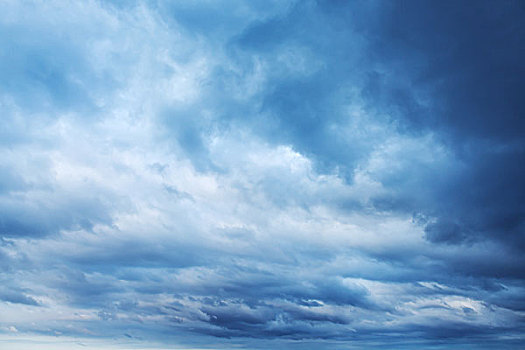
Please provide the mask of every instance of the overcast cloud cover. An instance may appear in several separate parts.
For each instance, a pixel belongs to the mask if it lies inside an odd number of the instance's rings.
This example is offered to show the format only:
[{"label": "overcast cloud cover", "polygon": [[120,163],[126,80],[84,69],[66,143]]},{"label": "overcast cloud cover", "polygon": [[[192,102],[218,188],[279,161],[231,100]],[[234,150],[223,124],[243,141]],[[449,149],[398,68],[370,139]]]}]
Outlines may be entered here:
[{"label": "overcast cloud cover", "polygon": [[259,349],[447,348],[518,349],[525,345],[525,9],[524,1],[391,1],[267,0],[131,1],[4,0],[0,1],[0,349],[150,348]]}]

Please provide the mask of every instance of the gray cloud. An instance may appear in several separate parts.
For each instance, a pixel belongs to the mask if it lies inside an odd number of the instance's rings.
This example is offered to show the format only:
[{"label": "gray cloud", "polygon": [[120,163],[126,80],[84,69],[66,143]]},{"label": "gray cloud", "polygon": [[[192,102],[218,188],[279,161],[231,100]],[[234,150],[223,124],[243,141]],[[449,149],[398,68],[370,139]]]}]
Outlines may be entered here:
[{"label": "gray cloud", "polygon": [[394,347],[399,348],[518,348],[523,340],[523,169],[521,47],[523,8],[519,3],[351,2],[312,1],[290,2],[69,2],[21,3],[8,0],[0,13],[0,45],[8,54],[0,55],[0,105],[4,111],[0,128],[0,280],[0,336],[37,334],[61,339],[83,336],[109,345],[109,339],[147,346],[178,344],[189,347],[319,349]]}]

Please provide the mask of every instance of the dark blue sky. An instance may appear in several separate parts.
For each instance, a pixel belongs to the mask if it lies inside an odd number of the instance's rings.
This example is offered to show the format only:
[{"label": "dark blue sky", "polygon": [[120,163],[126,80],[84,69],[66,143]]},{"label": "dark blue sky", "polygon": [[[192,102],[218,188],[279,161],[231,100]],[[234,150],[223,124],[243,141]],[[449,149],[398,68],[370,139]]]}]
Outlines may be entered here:
[{"label": "dark blue sky", "polygon": [[0,348],[43,349],[77,348],[334,349],[392,348],[399,349],[516,349],[524,347],[525,307],[525,7],[524,1],[293,1],[22,1],[6,0],[0,7]]}]

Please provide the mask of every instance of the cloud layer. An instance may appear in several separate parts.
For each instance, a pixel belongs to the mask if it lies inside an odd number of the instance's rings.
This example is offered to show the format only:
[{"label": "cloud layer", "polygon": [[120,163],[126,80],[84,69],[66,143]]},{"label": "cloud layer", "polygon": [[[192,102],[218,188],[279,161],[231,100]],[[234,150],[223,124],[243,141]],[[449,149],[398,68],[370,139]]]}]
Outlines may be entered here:
[{"label": "cloud layer", "polygon": [[320,349],[393,347],[398,348],[519,348],[523,343],[525,300],[525,179],[524,67],[525,7],[518,1],[459,3],[451,1],[355,2],[311,1],[26,1],[9,1],[0,4],[0,158],[0,339],[7,344],[43,337],[56,336],[56,347],[68,339],[87,339],[98,347],[135,344],[162,347]]}]

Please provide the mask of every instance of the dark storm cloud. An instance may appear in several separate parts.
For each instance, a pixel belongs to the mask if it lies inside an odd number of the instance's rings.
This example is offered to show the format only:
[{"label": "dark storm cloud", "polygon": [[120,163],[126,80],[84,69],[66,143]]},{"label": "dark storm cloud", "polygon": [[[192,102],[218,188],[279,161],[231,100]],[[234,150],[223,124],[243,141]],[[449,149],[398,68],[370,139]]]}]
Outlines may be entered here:
[{"label": "dark storm cloud", "polygon": [[[384,72],[372,75],[369,81],[370,91],[367,97],[370,104],[377,104],[403,122],[410,132],[435,131],[448,142],[458,158],[465,164],[466,170],[458,176],[451,177],[436,187],[432,197],[422,198],[412,210],[419,210],[438,217],[438,222],[426,225],[427,237],[434,242],[459,243],[467,239],[495,238],[523,250],[524,238],[524,188],[525,165],[523,136],[525,132],[524,73],[525,46],[523,46],[525,9],[520,1],[503,1],[497,4],[491,1],[471,2],[457,2],[403,1],[386,4],[380,13],[381,25],[365,32],[370,44],[371,56]],[[436,177],[447,177],[447,168]]]},{"label": "dark storm cloud", "polygon": [[[524,28],[522,22],[525,10],[521,2],[510,0],[496,4],[492,1],[466,2],[443,1],[439,2],[423,1],[407,1],[385,4],[380,28],[368,35],[377,60],[387,67],[391,64],[394,69],[388,71],[394,79],[401,78],[398,74],[405,74],[405,81],[418,90],[431,95],[428,113],[418,113],[409,116],[415,127],[443,127],[461,142],[467,141],[470,137],[477,138],[482,137],[495,138],[504,143],[514,140],[521,141],[525,125],[523,117],[524,105],[520,96],[525,87],[521,77],[524,73],[522,62],[525,52],[523,45]],[[395,87],[385,82],[380,87],[393,105],[406,105],[405,101],[395,99]],[[420,62],[417,66],[411,67],[403,62]]]}]

